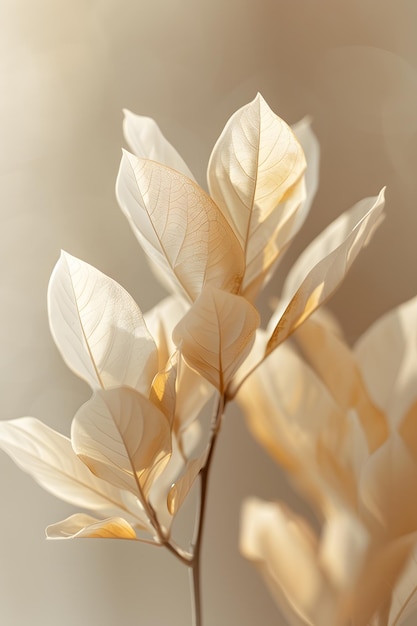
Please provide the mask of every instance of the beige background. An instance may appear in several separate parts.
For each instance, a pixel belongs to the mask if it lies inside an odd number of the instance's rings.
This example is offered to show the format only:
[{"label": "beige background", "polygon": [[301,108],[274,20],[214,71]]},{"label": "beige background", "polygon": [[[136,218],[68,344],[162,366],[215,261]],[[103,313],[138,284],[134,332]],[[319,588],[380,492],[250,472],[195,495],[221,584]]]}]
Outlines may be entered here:
[{"label": "beige background", "polygon": [[[46,308],[46,287],[61,247],[93,264],[123,284],[146,311],[164,294],[150,275],[143,256],[114,199],[114,184],[120,158],[122,106],[154,117],[203,183],[210,149],[230,114],[260,91],[274,110],[291,123],[310,112],[322,147],[321,186],[310,217],[283,267],[333,218],[363,196],[375,194],[387,184],[387,219],[331,304],[342,319],[348,336],[353,341],[378,315],[417,293],[416,262],[417,54],[417,3],[413,0],[151,0],[0,0],[0,192],[1,238],[0,411],[2,420],[32,414],[67,434],[74,411],[88,398],[88,388],[64,367],[49,335]],[[44,541],[44,526],[73,512],[73,508],[47,495],[2,454],[0,458],[0,624],[7,626],[99,626],[183,626],[189,624],[188,574],[162,550],[120,542],[85,541],[54,543]],[[212,476],[204,551],[203,569],[205,626],[243,626],[284,624],[252,567],[239,556],[236,541],[240,503],[246,494],[286,499],[289,489],[281,475],[248,436],[238,412],[231,412],[226,422]],[[261,305],[280,288],[282,274],[270,285]]]}]

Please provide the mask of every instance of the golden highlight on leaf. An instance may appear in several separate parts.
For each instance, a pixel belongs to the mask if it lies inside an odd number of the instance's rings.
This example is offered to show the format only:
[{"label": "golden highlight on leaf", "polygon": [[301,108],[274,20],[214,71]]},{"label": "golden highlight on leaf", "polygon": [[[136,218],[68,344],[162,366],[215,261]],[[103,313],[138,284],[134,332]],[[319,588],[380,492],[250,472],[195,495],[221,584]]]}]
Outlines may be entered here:
[{"label": "golden highlight on leaf", "polygon": [[46,535],[48,539],[63,539],[86,538],[103,538],[137,540],[136,534],[132,527],[122,518],[111,518],[103,520],[98,520],[86,514],[74,514],[61,522],[48,526],[46,530]]},{"label": "golden highlight on leaf", "polygon": [[363,200],[329,226],[302,254],[288,275],[283,292],[283,301],[289,303],[272,332],[266,351],[266,356],[299,327],[302,322],[332,295],[343,279],[363,246],[367,244],[370,236],[380,221],[384,205],[384,189],[377,198]]}]

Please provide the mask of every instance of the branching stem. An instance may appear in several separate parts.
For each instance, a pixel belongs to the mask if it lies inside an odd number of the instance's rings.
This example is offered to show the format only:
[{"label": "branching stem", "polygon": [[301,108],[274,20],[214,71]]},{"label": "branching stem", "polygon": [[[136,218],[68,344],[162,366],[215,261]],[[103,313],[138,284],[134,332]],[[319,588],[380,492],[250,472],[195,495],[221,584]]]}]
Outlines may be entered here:
[{"label": "branching stem", "polygon": [[227,401],[225,395],[221,394],[218,400],[212,422],[212,427],[206,462],[200,473],[200,489],[198,506],[197,507],[195,532],[191,552],[187,552],[164,537],[152,508],[150,505],[148,512],[157,531],[160,544],[168,549],[179,561],[188,566],[190,575],[190,583],[192,598],[192,626],[202,626],[201,583],[200,578],[201,566],[201,551],[206,509],[208,482],[213,456],[221,425],[225,407]]}]

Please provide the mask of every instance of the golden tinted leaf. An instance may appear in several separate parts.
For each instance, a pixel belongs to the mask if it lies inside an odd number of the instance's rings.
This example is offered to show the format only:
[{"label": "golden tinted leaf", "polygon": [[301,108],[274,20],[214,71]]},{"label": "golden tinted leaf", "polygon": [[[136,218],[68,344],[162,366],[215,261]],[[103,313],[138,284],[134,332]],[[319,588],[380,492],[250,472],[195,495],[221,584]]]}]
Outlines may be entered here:
[{"label": "golden tinted leaf", "polygon": [[136,540],[137,538],[135,531],[123,518],[110,518],[103,520],[98,520],[86,514],[75,514],[62,521],[48,526],[46,530],[46,535],[48,539],[63,539],[86,538],[100,538],[123,539]]},{"label": "golden tinted leaf", "polygon": [[368,242],[371,235],[380,222],[384,205],[384,189],[378,197],[363,200],[336,220],[307,247],[297,261],[288,275],[284,286],[282,298],[286,307],[273,330],[265,354],[270,353],[304,322],[317,308],[329,298],[342,281],[360,251]]}]

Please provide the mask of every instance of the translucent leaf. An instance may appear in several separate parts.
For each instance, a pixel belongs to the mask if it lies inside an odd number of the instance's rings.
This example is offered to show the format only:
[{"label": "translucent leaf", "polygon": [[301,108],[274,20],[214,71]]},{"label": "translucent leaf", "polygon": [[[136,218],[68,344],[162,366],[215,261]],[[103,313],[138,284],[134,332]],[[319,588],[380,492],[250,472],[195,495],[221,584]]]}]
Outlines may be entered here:
[{"label": "translucent leaf", "polygon": [[351,591],[360,578],[371,544],[371,537],[366,527],[352,511],[339,506],[325,521],[321,534],[320,540],[319,559],[320,565],[327,574],[333,585],[338,589],[339,593]]},{"label": "translucent leaf", "polygon": [[153,481],[162,471],[169,459],[171,448],[170,427],[165,415],[149,400],[132,389],[125,387],[97,391],[90,400],[81,407],[75,416],[72,425],[71,436],[73,447],[76,453],[93,473],[120,488],[131,491],[143,502],[146,498]]},{"label": "translucent leaf", "polygon": [[75,514],[62,521],[48,526],[46,530],[47,539],[97,538],[125,539],[136,540],[137,538],[135,531],[123,518],[117,517],[102,520],[98,520],[86,514]]},{"label": "translucent leaf", "polygon": [[[410,605],[410,613],[407,610],[407,606],[403,604],[406,599],[402,594],[396,595],[396,586],[401,577],[416,541],[417,533],[408,534],[394,539],[389,539],[386,535],[379,541],[363,571],[362,576],[355,590],[353,606],[351,612],[352,622],[361,626],[399,626],[412,611],[412,601]],[[401,606],[405,613],[398,612]],[[412,591],[409,586],[408,591]],[[406,592],[406,587],[402,591]]]},{"label": "translucent leaf", "polygon": [[360,499],[364,516],[368,518],[369,522],[384,530],[389,537],[396,537],[417,531],[417,501],[415,497],[415,486],[417,482],[417,463],[410,454],[403,440],[397,433],[393,432],[390,437],[370,458],[363,470],[360,483]]},{"label": "translucent leaf", "polygon": [[156,479],[151,489],[149,496],[149,500],[153,508],[157,513],[159,523],[167,535],[174,517],[168,507],[168,495],[173,485],[184,472],[186,468],[188,460],[184,455],[178,444],[177,438],[173,434],[172,441],[172,450],[170,458],[163,472]]},{"label": "translucent leaf", "polygon": [[8,421],[0,421],[0,446],[16,463],[20,468],[29,474],[45,489],[57,497],[74,505],[110,515],[122,516],[134,524],[144,528],[148,527],[142,507],[132,495],[122,491],[95,476],[91,472],[80,460],[73,451],[70,440],[34,418],[25,417]]},{"label": "translucent leaf", "polygon": [[164,369],[170,358],[176,350],[176,346],[172,339],[172,331],[176,325],[189,309],[189,303],[175,296],[169,296],[161,301],[150,310],[143,315],[147,326],[156,342],[158,352],[159,362],[158,371]]},{"label": "translucent leaf", "polygon": [[186,361],[222,393],[238,368],[249,352],[255,337],[256,328],[259,324],[259,315],[254,307],[244,298],[207,286],[195,303],[173,331],[173,339],[180,348]]},{"label": "translucent leaf", "polygon": [[[262,261],[263,269],[259,271],[259,258],[255,257],[254,263],[246,268],[244,283],[243,295],[253,301],[260,290],[270,279],[287,249],[305,221],[310,209],[318,187],[320,150],[318,141],[311,129],[311,123],[309,118],[305,118],[291,127],[304,152],[307,164],[305,175],[294,188],[290,201],[283,212],[271,216],[265,221],[260,229],[250,242],[250,247],[255,249],[258,244],[262,250]],[[263,241],[257,241],[257,237],[263,237]]]},{"label": "translucent leaf", "polygon": [[310,528],[303,519],[290,512],[284,505],[264,502],[253,497],[245,502],[242,513],[240,537],[240,549],[244,556],[253,562],[261,574],[275,600],[285,614],[291,625],[302,626],[313,624],[341,626],[341,621],[337,619],[337,597],[319,566],[317,557],[318,545],[317,539]]},{"label": "translucent leaf", "polygon": [[193,175],[184,161],[175,149],[165,137],[157,124],[152,118],[135,114],[124,108],[124,118],[123,127],[124,135],[133,153],[138,157],[152,160],[163,164],[182,173],[189,178],[194,180]]},{"label": "translucent leaf", "polygon": [[200,472],[204,465],[208,453],[205,451],[198,457],[189,461],[182,476],[173,484],[168,494],[168,499],[167,504],[171,515],[175,516],[184,502]]},{"label": "translucent leaf", "polygon": [[380,224],[384,203],[384,189],[378,197],[364,200],[342,215],[317,237],[301,255],[288,275],[283,291],[283,302],[288,304],[273,331],[267,347],[266,354],[270,353],[295,330],[323,303],[329,298],[342,281],[362,247],[366,245],[376,226]]},{"label": "translucent leaf", "polygon": [[362,374],[373,399],[386,413],[389,418],[393,428],[397,427],[413,403],[417,401],[417,296],[386,313],[378,320],[364,333],[355,346],[355,354],[360,366]]},{"label": "translucent leaf", "polygon": [[388,435],[388,425],[385,415],[372,401],[364,384],[361,373],[353,353],[340,337],[338,337],[328,325],[317,320],[312,316],[295,332],[295,337],[311,365],[318,374],[334,398],[338,406],[342,411],[347,412],[351,409],[355,409],[358,414],[367,439],[370,452],[376,450],[386,439]]},{"label": "translucent leaf", "polygon": [[287,211],[281,215],[276,212],[268,216],[259,228],[255,230],[248,244],[247,253],[247,264],[241,292],[248,299],[253,301],[260,291],[271,278],[280,260],[288,248],[293,238],[293,227],[296,220],[296,213],[294,207],[302,207],[305,197],[305,189],[304,180],[302,179],[294,187],[290,200],[286,203]]},{"label": "translucent leaf", "polygon": [[157,269],[157,275],[171,292],[182,295],[192,302],[199,296],[205,282],[234,293],[238,291],[244,271],[244,259],[241,247],[231,228],[217,206],[201,188],[182,174],[158,163],[136,157],[124,151],[117,182],[116,189],[120,206],[127,217],[135,234],[151,262]]},{"label": "translucent leaf", "polygon": [[275,261],[272,252],[267,245],[273,233],[299,209],[304,198],[304,186],[300,187],[305,167],[305,158],[301,147],[290,128],[286,123],[273,113],[259,93],[254,100],[240,109],[230,118],[214,148],[208,165],[208,182],[211,195],[226,216],[238,237],[245,253],[246,269],[243,290],[262,272]]},{"label": "translucent leaf", "polygon": [[[177,350],[172,335],[173,329],[189,309],[189,305],[182,300],[174,297],[168,297],[163,300],[151,310],[145,314],[146,323],[156,341],[160,358],[159,367],[160,371],[153,381],[153,393],[156,393],[156,386],[159,387],[158,395],[163,394],[162,387],[167,393],[164,398],[168,401],[168,395],[171,396],[170,420],[175,409],[175,423],[173,427],[177,431],[181,428],[185,427],[195,420],[205,405],[213,395],[215,390],[212,385],[188,365],[179,351],[176,368],[177,372],[176,377],[171,367],[172,356]],[[175,390],[175,397],[172,395]]]},{"label": "translucent leaf", "polygon": [[236,398],[245,414],[248,426],[252,434],[277,462],[285,468],[319,509],[326,511],[336,502],[339,506],[342,499],[353,507],[356,502],[356,476],[369,454],[364,436],[353,415],[341,412],[327,390],[314,373],[288,344],[283,344],[264,361],[243,383]]},{"label": "translucent leaf", "polygon": [[63,252],[52,273],[48,291],[48,306],[51,331],[58,348],[68,366],[77,374],[88,382],[93,389],[122,385],[127,385],[147,393],[157,368],[157,353],[155,344],[147,328],[140,310],[132,298],[119,284],[90,265],[68,254]]}]

